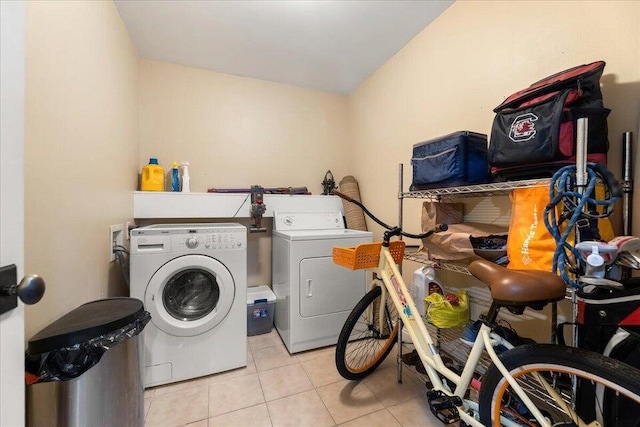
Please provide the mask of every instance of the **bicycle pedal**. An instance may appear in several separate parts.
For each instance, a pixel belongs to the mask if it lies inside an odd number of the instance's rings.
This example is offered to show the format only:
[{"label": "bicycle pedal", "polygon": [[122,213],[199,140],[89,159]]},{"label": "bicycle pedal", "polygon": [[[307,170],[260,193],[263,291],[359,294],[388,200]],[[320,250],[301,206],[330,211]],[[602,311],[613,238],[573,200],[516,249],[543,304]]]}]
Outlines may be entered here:
[{"label": "bicycle pedal", "polygon": [[460,397],[456,396],[449,396],[441,391],[429,390],[431,391],[427,391],[427,398],[432,413],[442,422],[448,425],[459,421],[460,419],[457,407],[462,405],[462,401]]}]

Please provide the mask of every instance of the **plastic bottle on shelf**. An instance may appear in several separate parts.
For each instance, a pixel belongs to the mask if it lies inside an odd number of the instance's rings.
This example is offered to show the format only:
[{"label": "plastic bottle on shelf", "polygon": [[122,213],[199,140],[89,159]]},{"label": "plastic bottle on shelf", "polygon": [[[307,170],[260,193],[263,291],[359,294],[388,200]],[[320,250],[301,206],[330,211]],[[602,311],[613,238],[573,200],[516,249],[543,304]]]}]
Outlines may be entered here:
[{"label": "plastic bottle on shelf", "polygon": [[586,260],[587,262],[586,275],[595,277],[604,278],[605,274],[604,259],[599,253],[598,245],[593,245],[591,254],[587,256]]},{"label": "plastic bottle on shelf", "polygon": [[164,170],[158,163],[157,158],[150,158],[149,164],[143,167],[141,177],[141,191],[164,191],[165,177]]},{"label": "plastic bottle on shelf", "polygon": [[415,271],[413,275],[413,282],[410,291],[414,300],[414,302],[421,316],[425,315],[424,299],[433,292],[437,292],[444,295],[444,289],[435,276],[435,269],[429,266],[423,266]]},{"label": "plastic bottle on shelf", "polygon": [[179,167],[178,162],[174,161],[172,165],[172,186],[171,190],[174,192],[179,192],[180,190],[179,169]]},{"label": "plastic bottle on shelf", "polygon": [[181,163],[183,171],[182,180],[182,192],[190,192],[190,179],[188,167],[189,167],[189,162],[185,161]]}]

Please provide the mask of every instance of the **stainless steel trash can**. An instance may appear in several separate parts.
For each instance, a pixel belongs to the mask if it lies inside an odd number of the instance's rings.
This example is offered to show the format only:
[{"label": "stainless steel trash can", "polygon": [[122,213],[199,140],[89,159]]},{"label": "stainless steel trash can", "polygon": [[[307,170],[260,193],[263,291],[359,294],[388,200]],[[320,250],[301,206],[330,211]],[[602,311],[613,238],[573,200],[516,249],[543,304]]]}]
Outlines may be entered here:
[{"label": "stainless steel trash can", "polygon": [[[144,398],[143,363],[144,351],[142,330],[149,319],[149,313],[145,312],[141,301],[131,298],[110,298],[86,304],[67,314],[34,336],[29,342],[27,358],[38,359],[41,378],[46,381],[28,385],[26,400],[27,412],[26,416],[27,426],[144,426]],[[102,355],[96,363],[96,354],[102,351]],[[80,372],[79,376],[69,379]]]}]

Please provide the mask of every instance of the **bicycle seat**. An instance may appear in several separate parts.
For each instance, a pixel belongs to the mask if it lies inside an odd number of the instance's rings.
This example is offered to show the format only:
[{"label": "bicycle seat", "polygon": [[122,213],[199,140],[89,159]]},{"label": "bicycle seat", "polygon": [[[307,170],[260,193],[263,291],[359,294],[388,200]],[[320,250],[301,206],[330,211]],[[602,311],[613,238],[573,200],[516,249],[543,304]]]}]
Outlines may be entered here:
[{"label": "bicycle seat", "polygon": [[544,271],[528,270],[511,270],[486,260],[475,260],[470,264],[469,269],[474,276],[483,282],[490,288],[492,299],[503,306],[529,306],[535,308],[540,308],[550,302],[561,300],[566,296],[566,285],[562,278],[554,273]]}]

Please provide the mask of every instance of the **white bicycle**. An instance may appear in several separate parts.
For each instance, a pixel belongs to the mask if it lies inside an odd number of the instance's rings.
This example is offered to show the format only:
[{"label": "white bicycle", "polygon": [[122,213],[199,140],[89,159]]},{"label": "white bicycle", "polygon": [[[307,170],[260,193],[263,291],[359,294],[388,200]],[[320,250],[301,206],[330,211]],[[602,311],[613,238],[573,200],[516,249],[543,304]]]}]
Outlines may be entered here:
[{"label": "white bicycle", "polygon": [[[379,366],[396,343],[400,319],[409,334],[426,371],[430,384],[427,396],[432,412],[446,425],[460,420],[464,426],[543,426],[548,427],[573,426],[640,427],[640,371],[623,363],[586,350],[554,344],[529,344],[516,347],[498,333],[497,321],[499,310],[505,308],[516,315],[528,307],[539,309],[547,304],[565,298],[566,290],[564,280],[551,272],[508,270],[488,261],[476,260],[469,265],[471,273],[491,288],[492,303],[488,313],[483,320],[466,362],[460,373],[446,367],[441,355],[417,309],[397,266],[402,260],[405,245],[401,240],[391,241],[393,237],[425,238],[439,229],[416,235],[388,226],[373,215],[359,202],[339,192],[334,193],[357,205],[371,218],[387,230],[381,243],[364,244],[353,248],[334,248],[334,263],[353,269],[371,268],[375,273],[370,290],[356,305],[344,324],[336,346],[336,363],[338,371],[345,379],[356,380],[366,377]],[[492,363],[480,378],[477,373],[480,357],[487,352]]]}]

